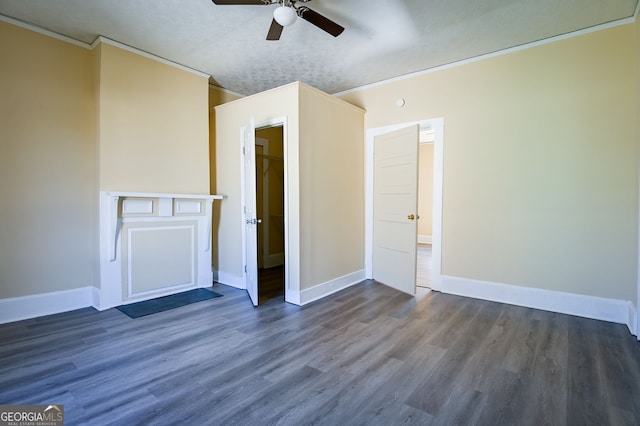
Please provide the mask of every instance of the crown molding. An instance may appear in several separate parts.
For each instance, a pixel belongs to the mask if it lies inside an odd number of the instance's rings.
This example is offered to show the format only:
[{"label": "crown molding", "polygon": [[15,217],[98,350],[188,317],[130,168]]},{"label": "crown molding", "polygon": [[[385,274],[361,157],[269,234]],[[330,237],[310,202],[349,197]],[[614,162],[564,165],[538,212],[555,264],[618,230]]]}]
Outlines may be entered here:
[{"label": "crown molding", "polygon": [[99,36],[90,44],[43,28],[35,25],[29,24],[19,20],[0,14],[0,21],[44,35],[73,45],[87,49],[92,50],[101,43],[107,44],[153,60],[196,75],[208,79],[212,76],[206,73],[183,65],[147,52],[110,39],[103,36]]},{"label": "crown molding", "polygon": [[92,50],[100,44],[107,44],[138,55],[173,67],[208,79],[212,76],[203,72],[155,55],[150,53],[102,36],[98,36],[90,46]]},{"label": "crown molding", "polygon": [[225,88],[216,85],[212,83],[209,83],[209,87],[222,92],[228,94],[241,98],[243,98],[247,96]]},{"label": "crown molding", "polygon": [[68,43],[81,47],[88,49],[92,46],[89,44],[61,34],[31,24],[0,14],[0,21],[5,22],[18,27],[25,29]]},{"label": "crown molding", "polygon": [[332,95],[338,97],[404,80],[413,78],[448,69],[520,51],[535,47],[600,31],[636,22],[640,9],[640,0],[632,16],[587,28],[532,42],[512,47],[458,61],[395,77],[335,93]]}]

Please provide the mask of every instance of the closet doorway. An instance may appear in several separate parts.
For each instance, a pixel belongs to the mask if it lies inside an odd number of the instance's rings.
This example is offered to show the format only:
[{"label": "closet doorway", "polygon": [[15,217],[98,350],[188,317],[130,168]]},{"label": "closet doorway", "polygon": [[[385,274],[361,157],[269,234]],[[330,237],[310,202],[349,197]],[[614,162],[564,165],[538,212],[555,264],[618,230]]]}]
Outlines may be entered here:
[{"label": "closet doorway", "polygon": [[284,300],[285,294],[285,190],[283,125],[274,125],[255,129],[256,205],[256,214],[262,221],[258,225],[257,236],[258,294],[259,305],[274,299]]}]

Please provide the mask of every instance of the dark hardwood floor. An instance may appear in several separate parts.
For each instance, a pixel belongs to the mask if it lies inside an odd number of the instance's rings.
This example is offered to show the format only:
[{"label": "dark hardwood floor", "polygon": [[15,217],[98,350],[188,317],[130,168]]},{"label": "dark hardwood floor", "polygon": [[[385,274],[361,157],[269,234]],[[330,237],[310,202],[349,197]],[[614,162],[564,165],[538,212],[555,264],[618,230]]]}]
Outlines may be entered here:
[{"label": "dark hardwood floor", "polygon": [[270,300],[275,299],[284,300],[284,288],[285,284],[284,271],[284,265],[270,268],[262,268],[258,270],[258,292],[259,304],[263,304]]},{"label": "dark hardwood floor", "polygon": [[369,280],[303,308],[274,299],[254,309],[244,291],[216,284],[213,289],[225,296],[134,320],[115,309],[99,312],[91,308],[0,326],[0,403],[65,404],[66,425],[172,425],[183,424],[206,425],[394,425],[408,423],[424,425],[640,425],[640,343],[621,325],[432,292],[413,298]]}]

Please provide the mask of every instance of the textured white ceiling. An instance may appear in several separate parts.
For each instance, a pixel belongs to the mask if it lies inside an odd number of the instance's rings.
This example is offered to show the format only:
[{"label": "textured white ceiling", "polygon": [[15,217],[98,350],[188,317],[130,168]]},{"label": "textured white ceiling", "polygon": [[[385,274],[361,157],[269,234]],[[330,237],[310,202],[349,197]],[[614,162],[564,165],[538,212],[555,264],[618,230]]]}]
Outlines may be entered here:
[{"label": "textured white ceiling", "polygon": [[345,32],[336,39],[302,19],[285,29],[279,41],[265,41],[275,6],[216,6],[209,0],[0,0],[0,14],[88,43],[93,42],[100,35],[211,75],[215,84],[240,94],[249,95],[294,81],[301,81],[329,93],[335,93],[398,76],[423,70],[633,16],[639,0],[313,0],[305,5],[346,27]]}]

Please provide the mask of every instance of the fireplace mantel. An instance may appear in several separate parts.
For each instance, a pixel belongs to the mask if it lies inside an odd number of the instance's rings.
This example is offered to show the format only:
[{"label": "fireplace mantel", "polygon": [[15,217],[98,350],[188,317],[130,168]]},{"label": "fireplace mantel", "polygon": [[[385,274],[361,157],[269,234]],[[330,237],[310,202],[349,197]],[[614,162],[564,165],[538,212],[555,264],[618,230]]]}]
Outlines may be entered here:
[{"label": "fireplace mantel", "polygon": [[102,191],[100,198],[100,310],[200,287],[211,287],[213,280],[211,260],[212,206],[214,200],[224,199],[221,195],[180,194]]}]

